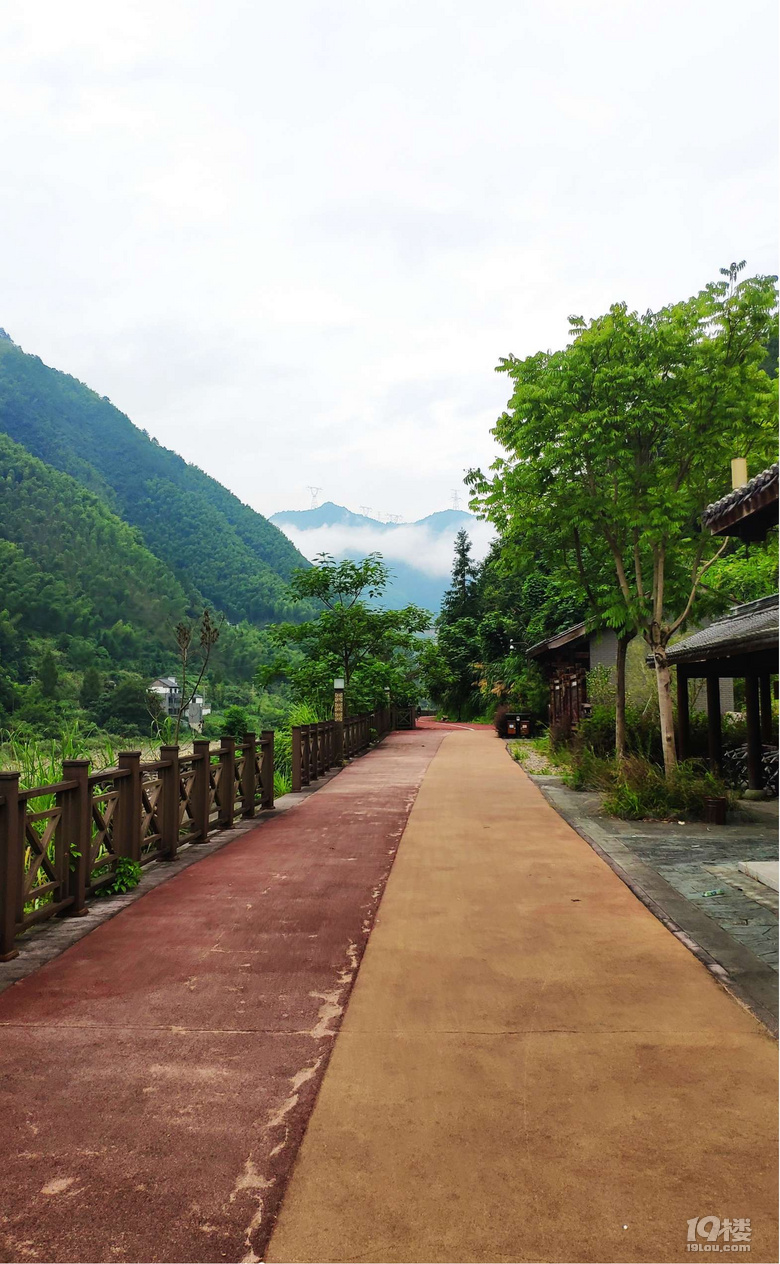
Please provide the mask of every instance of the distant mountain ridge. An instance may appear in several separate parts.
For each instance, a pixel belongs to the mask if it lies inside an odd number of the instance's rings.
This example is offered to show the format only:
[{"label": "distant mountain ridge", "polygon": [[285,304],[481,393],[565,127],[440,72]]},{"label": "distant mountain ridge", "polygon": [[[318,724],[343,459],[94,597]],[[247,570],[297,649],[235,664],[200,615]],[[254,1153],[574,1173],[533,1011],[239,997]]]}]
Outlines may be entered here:
[{"label": "distant mountain ridge", "polygon": [[285,534],[207,474],[152,439],[109,402],[76,379],[45,365],[37,356],[26,354],[4,332],[0,339],[0,430],[42,462],[67,475],[102,500],[109,509],[138,531],[146,548],[169,568],[193,605],[207,603],[233,621],[262,623],[296,616],[286,585],[294,569],[307,563]]},{"label": "distant mountain ridge", "polygon": [[357,513],[328,500],[321,505],[307,510],[280,511],[270,516],[269,521],[279,526],[288,525],[303,531],[328,526],[370,527],[378,530],[390,532],[409,526],[426,527],[437,533],[452,530],[456,531],[469,522],[474,522],[476,517],[467,511],[451,509],[435,512],[421,519],[410,522],[387,522]]},{"label": "distant mountain ridge", "polygon": [[437,613],[448,584],[455,536],[461,528],[470,529],[478,520],[465,510],[448,509],[435,512],[413,522],[385,522],[350,510],[330,500],[321,505],[307,510],[280,511],[271,516],[270,521],[290,533],[295,545],[310,558],[323,551],[332,553],[336,557],[358,559],[373,551],[382,552],[391,573],[391,582],[382,601],[387,607],[396,608],[412,603]]}]

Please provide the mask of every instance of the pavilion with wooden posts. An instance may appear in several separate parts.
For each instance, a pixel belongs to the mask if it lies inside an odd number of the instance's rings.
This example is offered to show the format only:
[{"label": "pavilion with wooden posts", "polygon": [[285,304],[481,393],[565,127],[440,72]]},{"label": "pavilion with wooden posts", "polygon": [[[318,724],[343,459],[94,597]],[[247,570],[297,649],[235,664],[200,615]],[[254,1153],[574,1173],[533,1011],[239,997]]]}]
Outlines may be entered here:
[{"label": "pavilion with wooden posts", "polygon": [[[681,759],[687,756],[690,743],[689,697],[688,682],[692,679],[706,679],[709,758],[714,768],[723,768],[720,684],[722,678],[745,679],[748,787],[755,792],[763,789],[765,780],[763,762],[764,747],[772,746],[772,682],[778,671],[778,594],[734,607],[728,616],[670,646],[666,656],[677,672],[678,752]],[[748,482],[744,482],[704,512],[701,523],[715,536],[733,536],[748,544],[763,541],[778,521],[778,467],[777,463]],[[742,461],[733,464],[744,469]]]},{"label": "pavilion with wooden posts", "polygon": [[735,607],[728,616],[671,646],[667,655],[669,662],[677,668],[678,753],[681,760],[687,757],[690,747],[689,693],[688,682],[692,679],[705,679],[707,692],[708,744],[710,763],[720,770],[723,763],[720,678],[744,678],[747,733],[748,785],[754,791],[764,787],[763,748],[772,744],[772,678],[778,671],[778,599],[776,595]]}]

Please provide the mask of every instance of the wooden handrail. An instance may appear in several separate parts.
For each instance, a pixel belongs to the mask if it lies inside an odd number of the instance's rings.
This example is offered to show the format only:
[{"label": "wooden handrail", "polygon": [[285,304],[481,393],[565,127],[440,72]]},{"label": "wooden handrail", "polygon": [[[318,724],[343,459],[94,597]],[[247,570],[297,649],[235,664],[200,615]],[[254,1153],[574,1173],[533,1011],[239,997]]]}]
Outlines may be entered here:
[{"label": "wooden handrail", "polygon": [[[85,903],[112,880],[118,860],[124,857],[145,864],[157,859],[175,860],[183,846],[205,842],[213,831],[231,826],[237,814],[248,819],[274,806],[274,732],[265,730],[259,737],[247,732],[240,744],[227,737],[214,749],[206,739],[195,739],[193,752],[181,753],[179,746],[162,746],[160,759],[141,762],[140,751],[121,752],[116,767],[89,772],[88,760],[64,761],[62,780],[20,790],[18,772],[0,771],[0,963],[18,955],[14,937],[32,925],[66,911],[69,915],[85,913]],[[29,804],[47,795],[55,801],[48,808],[35,812]]]}]

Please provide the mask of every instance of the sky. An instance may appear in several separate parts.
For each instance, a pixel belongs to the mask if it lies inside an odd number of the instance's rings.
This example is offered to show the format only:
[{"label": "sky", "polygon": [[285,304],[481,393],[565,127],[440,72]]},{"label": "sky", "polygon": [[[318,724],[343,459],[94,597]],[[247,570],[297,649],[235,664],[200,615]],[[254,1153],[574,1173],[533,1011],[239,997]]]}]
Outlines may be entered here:
[{"label": "sky", "polygon": [[412,0],[114,0],[3,0],[0,63],[3,174],[0,183],[0,323],[25,350],[87,382],[163,443],[202,467],[262,513],[309,507],[313,486],[321,498],[411,520],[466,499],[462,473],[496,455],[490,430],[508,399],[508,380],[494,371],[499,358],[565,345],[568,314],[595,316],[619,299],[642,311],[695,293],[733,259],[747,259],[749,272],[777,272],[777,18],[775,0]]}]

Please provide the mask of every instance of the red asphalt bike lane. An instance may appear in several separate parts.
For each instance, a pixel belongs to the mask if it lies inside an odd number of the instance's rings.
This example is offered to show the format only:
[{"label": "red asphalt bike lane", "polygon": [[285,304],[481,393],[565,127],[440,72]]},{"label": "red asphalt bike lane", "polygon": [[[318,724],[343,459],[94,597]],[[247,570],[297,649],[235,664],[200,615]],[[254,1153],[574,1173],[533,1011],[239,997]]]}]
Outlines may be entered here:
[{"label": "red asphalt bike lane", "polygon": [[394,734],[300,805],[251,831],[152,891],[0,997],[3,1074],[0,1089],[0,1257],[5,1261],[256,1261],[261,1259],[325,1069],[398,845],[423,776],[446,732],[423,730]]}]

